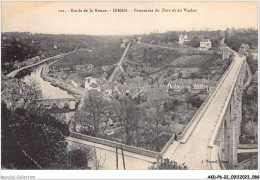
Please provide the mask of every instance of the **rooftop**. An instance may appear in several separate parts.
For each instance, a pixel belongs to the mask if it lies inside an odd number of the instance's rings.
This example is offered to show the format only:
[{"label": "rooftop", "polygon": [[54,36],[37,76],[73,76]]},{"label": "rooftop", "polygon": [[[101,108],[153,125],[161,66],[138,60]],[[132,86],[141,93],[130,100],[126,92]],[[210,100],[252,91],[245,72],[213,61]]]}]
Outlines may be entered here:
[{"label": "rooftop", "polygon": [[210,39],[203,39],[199,42],[210,42]]}]

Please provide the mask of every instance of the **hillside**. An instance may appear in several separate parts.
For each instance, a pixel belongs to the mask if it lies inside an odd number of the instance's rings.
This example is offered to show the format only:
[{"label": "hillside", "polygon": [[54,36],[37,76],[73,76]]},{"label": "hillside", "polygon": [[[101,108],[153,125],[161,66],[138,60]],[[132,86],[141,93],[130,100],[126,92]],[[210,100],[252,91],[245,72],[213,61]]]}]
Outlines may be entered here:
[{"label": "hillside", "polygon": [[25,61],[38,55],[41,59],[59,54],[67,52],[72,51],[78,48],[88,48],[95,49],[102,48],[105,46],[109,46],[114,43],[118,43],[119,45],[120,40],[120,36],[100,36],[78,35],[68,35],[62,34],[58,35],[52,34],[34,34],[26,32],[25,33],[12,32],[2,33],[2,38],[1,42],[2,46],[2,50],[1,59],[2,70],[5,74],[15,69],[15,65],[16,63]]}]

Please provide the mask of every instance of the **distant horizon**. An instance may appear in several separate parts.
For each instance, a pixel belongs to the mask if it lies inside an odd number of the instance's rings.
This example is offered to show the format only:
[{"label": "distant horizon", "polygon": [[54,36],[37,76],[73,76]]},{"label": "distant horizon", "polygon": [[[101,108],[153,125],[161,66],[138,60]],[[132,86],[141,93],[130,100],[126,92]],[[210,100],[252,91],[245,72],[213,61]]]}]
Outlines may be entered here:
[{"label": "distant horizon", "polygon": [[39,32],[21,31],[7,31],[3,32],[3,31],[0,33],[23,33],[40,34],[44,34],[49,35],[47,34],[54,35],[77,35],[94,36],[131,36],[144,35],[148,35],[153,33],[157,34],[155,33],[161,34],[169,32],[195,32],[204,31],[208,32],[212,31],[225,31],[229,28],[230,29],[234,28],[236,30],[246,30],[253,29],[254,31],[258,31],[258,28],[251,27],[245,28],[239,28],[231,27],[233,28],[227,27],[226,29],[222,29],[208,30],[203,29],[199,30],[171,30],[163,32],[157,32],[153,31],[149,33],[131,34],[82,34],[64,33],[51,33]]}]

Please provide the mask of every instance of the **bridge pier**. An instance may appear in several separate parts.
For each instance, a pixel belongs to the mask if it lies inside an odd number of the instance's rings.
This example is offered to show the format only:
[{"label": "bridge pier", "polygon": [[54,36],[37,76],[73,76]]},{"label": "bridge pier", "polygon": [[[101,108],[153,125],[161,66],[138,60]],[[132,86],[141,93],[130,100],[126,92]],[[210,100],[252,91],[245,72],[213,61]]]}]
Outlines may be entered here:
[{"label": "bridge pier", "polygon": [[239,143],[239,137],[241,134],[242,111],[242,95],[246,77],[246,67],[244,62],[238,75],[237,80],[232,93],[229,104],[227,107],[223,121],[223,123],[221,133],[224,133],[219,137],[221,137],[221,141],[220,146],[222,150],[219,154],[220,160],[229,161],[229,163],[225,163],[221,164],[226,167],[225,168],[229,169],[233,169],[237,163],[238,162],[237,157],[237,147]]},{"label": "bridge pier", "polygon": [[[230,126],[231,127],[230,121],[227,116],[226,118],[225,116],[225,119],[223,125],[223,132],[224,130],[223,137],[223,141],[221,142],[224,142],[222,146],[222,150],[221,154],[222,159],[221,160],[225,161],[229,161],[230,163],[230,158],[232,154],[231,152],[230,154],[230,148],[231,150],[230,144],[231,138],[230,140],[231,134],[231,130]],[[228,168],[227,166],[226,168]]]},{"label": "bridge pier", "polygon": [[230,106],[231,114],[232,135],[232,139],[231,143],[232,147],[232,160],[229,168],[234,168],[238,161],[237,158],[237,147],[239,143],[239,136],[241,135],[241,131],[242,113],[242,94],[246,76],[246,70],[245,63],[244,63],[239,74],[238,79],[235,86],[231,100]]}]

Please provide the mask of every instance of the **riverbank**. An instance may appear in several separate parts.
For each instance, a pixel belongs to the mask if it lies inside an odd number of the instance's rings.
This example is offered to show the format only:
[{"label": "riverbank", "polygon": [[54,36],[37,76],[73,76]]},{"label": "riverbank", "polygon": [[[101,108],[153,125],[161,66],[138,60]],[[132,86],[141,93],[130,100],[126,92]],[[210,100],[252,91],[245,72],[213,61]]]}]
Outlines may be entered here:
[{"label": "riverbank", "polygon": [[48,75],[49,69],[49,65],[47,65],[43,67],[41,73],[41,78],[46,81],[50,82],[52,86],[59,87],[61,89],[66,91],[70,94],[71,94],[76,97],[80,97],[84,96],[85,92],[83,88],[76,88],[71,85],[68,84],[56,79],[51,77]]},{"label": "riverbank", "polygon": [[68,52],[68,53],[61,54],[47,58],[40,61],[36,63],[22,67],[13,71],[6,75],[9,77],[15,77],[15,76],[19,71],[35,66],[39,65],[51,60],[56,60],[57,58],[61,58],[69,54],[73,53],[73,50],[72,52]]}]

